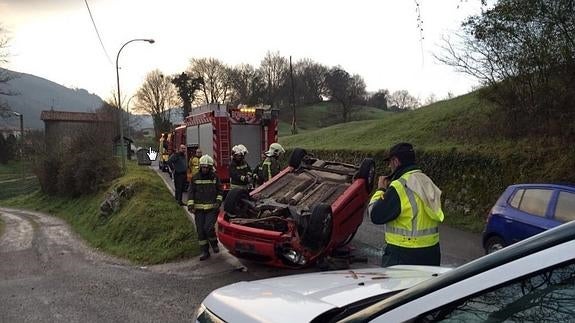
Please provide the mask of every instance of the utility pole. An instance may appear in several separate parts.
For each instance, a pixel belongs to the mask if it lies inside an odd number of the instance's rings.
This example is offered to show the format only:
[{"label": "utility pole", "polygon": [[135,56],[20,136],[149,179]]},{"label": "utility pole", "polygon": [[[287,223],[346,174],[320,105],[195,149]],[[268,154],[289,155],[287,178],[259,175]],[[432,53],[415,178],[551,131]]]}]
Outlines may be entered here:
[{"label": "utility pole", "polygon": [[292,59],[291,55],[290,54],[289,63],[290,70],[291,88],[291,94],[290,98],[292,109],[292,123],[291,134],[297,134],[296,118],[295,99],[295,86],[293,74]]}]

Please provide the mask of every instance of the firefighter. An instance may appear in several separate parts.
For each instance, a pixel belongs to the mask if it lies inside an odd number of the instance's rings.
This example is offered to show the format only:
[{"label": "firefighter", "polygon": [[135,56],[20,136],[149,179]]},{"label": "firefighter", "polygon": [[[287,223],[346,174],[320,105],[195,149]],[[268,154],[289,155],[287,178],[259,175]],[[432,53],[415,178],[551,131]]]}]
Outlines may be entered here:
[{"label": "firefighter", "polygon": [[276,175],[280,172],[280,167],[278,159],[285,151],[283,147],[278,143],[272,143],[269,147],[268,151],[265,152],[266,158],[261,164],[260,174],[258,174],[258,177],[261,178],[261,182],[266,182]]},{"label": "firefighter", "polygon": [[188,210],[194,214],[195,224],[197,230],[198,240],[202,253],[200,257],[200,261],[204,261],[210,257],[209,247],[211,246],[214,253],[219,253],[218,241],[215,232],[215,225],[219,207],[223,199],[220,182],[214,171],[214,160],[208,155],[203,155],[199,160],[200,171],[192,177],[191,188],[188,194]]},{"label": "firefighter", "polygon": [[229,168],[231,188],[238,188],[249,189],[252,183],[252,174],[251,169],[249,165],[245,160],[245,156],[249,153],[245,146],[240,144],[232,147],[232,151],[233,157]]},{"label": "firefighter", "polygon": [[198,173],[200,168],[199,165],[199,160],[202,156],[202,152],[200,148],[196,148],[192,156],[189,160],[188,164],[187,177],[188,183],[191,183],[191,181],[194,175]]},{"label": "firefighter", "polygon": [[185,205],[182,200],[183,191],[186,179],[187,166],[186,151],[187,150],[185,145],[180,145],[178,152],[175,153],[169,158],[168,163],[173,171],[173,175],[175,191],[175,198],[179,205]]},{"label": "firefighter", "polygon": [[438,224],[444,220],[444,214],[441,208],[441,192],[429,177],[423,173],[415,163],[415,153],[412,145],[408,143],[401,143],[392,147],[387,158],[392,173],[389,177],[381,176],[378,182],[378,188],[371,200],[368,208],[371,220],[375,224],[386,224],[385,235],[386,245],[382,259],[382,267],[396,265],[426,265],[439,266],[441,257],[440,250]]}]

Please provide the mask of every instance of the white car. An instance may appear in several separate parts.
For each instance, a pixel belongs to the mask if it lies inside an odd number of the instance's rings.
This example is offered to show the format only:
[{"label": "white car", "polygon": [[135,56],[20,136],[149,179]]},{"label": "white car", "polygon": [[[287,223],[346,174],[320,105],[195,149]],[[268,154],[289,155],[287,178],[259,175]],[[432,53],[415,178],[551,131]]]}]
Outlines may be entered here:
[{"label": "white car", "polygon": [[357,270],[349,270],[322,272],[279,277],[248,282],[240,282],[217,289],[207,296],[197,313],[197,322],[308,322],[317,319],[334,310],[339,311],[343,308],[363,308],[368,304],[373,304],[398,292],[449,271],[449,268],[426,266],[395,266],[387,268],[369,268]]},{"label": "white car", "polygon": [[[241,282],[215,290],[204,301],[198,311],[197,322],[407,322],[574,322],[575,315],[575,222],[569,222],[450,271],[440,267],[424,267],[396,266],[388,268],[318,273],[276,278],[250,282]],[[397,292],[414,284],[403,292]]]}]

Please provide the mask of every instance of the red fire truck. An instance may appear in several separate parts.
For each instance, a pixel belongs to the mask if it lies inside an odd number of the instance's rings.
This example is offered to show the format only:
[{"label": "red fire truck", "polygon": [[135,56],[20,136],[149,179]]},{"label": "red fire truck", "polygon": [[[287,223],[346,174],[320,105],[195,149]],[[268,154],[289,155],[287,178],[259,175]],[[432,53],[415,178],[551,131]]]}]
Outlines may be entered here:
[{"label": "red fire truck", "polygon": [[278,110],[267,106],[248,107],[242,104],[236,107],[218,104],[210,104],[193,109],[189,116],[185,118],[184,123],[178,127],[172,132],[169,145],[172,150],[182,144],[188,146],[188,152],[200,148],[203,154],[207,154],[213,157],[216,165],[216,172],[223,184],[225,190],[229,189],[229,167],[231,159],[231,149],[234,145],[241,144],[247,147],[249,153],[245,159],[253,169],[260,162],[262,153],[268,148],[271,143],[278,141]]}]

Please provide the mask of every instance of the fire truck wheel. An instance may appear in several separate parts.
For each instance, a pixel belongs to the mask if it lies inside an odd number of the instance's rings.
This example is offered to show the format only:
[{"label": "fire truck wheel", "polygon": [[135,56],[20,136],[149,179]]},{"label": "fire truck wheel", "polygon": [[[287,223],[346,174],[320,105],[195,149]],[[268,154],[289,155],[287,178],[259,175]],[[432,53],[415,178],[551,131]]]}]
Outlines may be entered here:
[{"label": "fire truck wheel", "polygon": [[238,188],[234,188],[228,192],[223,204],[224,207],[224,211],[232,215],[239,216],[241,211],[246,207],[244,204],[243,200],[249,200],[250,198],[248,190]]},{"label": "fire truck wheel", "polygon": [[299,148],[295,148],[290,157],[289,162],[289,166],[298,169],[302,161],[307,154],[307,150]]},{"label": "fire truck wheel", "polygon": [[303,244],[308,247],[315,250],[319,250],[327,246],[330,240],[332,232],[332,227],[333,223],[331,206],[327,204],[318,204],[313,208],[312,213],[309,218],[307,229],[302,239]]},{"label": "fire truck wheel", "polygon": [[357,177],[362,178],[366,180],[366,185],[365,187],[368,192],[372,192],[375,182],[375,164],[374,160],[370,158],[365,158],[362,162],[359,169]]}]

